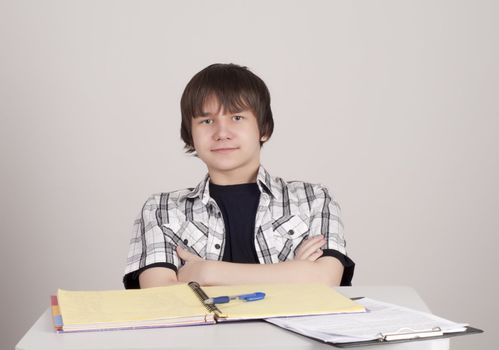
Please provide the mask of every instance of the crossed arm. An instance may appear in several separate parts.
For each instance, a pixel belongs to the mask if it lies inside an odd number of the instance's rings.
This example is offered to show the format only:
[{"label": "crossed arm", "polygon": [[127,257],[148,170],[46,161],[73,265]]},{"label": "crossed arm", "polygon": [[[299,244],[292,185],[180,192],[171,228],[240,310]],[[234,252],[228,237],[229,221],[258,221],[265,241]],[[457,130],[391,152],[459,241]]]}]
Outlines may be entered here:
[{"label": "crossed arm", "polygon": [[296,251],[294,260],[273,264],[245,264],[205,260],[177,246],[177,255],[186,262],[179,270],[177,274],[169,268],[157,267],[148,269],[140,274],[139,279],[141,288],[164,286],[177,283],[183,283],[191,281],[196,281],[202,285],[220,285],[254,283],[299,282],[316,282],[336,286],[340,284],[343,271],[343,266],[339,260],[329,256],[318,259],[322,254],[321,248],[326,242],[322,235],[307,238]]}]

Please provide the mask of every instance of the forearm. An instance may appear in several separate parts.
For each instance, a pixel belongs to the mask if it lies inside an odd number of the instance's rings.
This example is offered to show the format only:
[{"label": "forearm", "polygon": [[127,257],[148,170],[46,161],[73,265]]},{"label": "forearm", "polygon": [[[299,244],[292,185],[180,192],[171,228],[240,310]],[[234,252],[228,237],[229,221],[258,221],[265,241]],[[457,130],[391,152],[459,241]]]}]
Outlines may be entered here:
[{"label": "forearm", "polygon": [[257,283],[286,283],[313,282],[336,286],[340,284],[341,278],[343,271],[343,266],[336,258],[326,257],[313,262],[309,261],[295,260],[283,262],[275,264],[243,264],[214,261],[205,261],[202,271],[200,284],[209,285],[221,285],[234,284]]},{"label": "forearm", "polygon": [[146,270],[142,272],[139,276],[139,283],[141,288],[147,288],[165,286],[176,284],[180,283],[177,278],[176,273],[172,270],[168,268],[158,267],[154,267]]}]

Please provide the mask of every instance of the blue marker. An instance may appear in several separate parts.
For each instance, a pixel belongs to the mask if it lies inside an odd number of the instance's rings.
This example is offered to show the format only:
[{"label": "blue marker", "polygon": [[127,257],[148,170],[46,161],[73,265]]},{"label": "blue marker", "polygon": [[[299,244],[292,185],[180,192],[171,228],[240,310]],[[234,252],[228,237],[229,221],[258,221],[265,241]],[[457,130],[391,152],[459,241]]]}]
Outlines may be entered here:
[{"label": "blue marker", "polygon": [[233,300],[237,299],[245,301],[254,301],[261,300],[265,298],[265,293],[261,292],[254,292],[254,293],[229,296],[220,296],[212,298],[209,298],[204,301],[205,304],[218,304],[227,303]]}]

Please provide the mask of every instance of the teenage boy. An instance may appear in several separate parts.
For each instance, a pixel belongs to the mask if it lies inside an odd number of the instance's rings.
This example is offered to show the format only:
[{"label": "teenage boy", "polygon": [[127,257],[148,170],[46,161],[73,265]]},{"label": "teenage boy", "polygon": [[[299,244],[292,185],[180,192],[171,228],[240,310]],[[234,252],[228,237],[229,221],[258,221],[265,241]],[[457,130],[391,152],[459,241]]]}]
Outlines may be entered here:
[{"label": "teenage boy", "polygon": [[272,136],[273,120],[268,89],[263,81],[245,67],[232,64],[213,64],[197,73],[187,85],[181,99],[181,135],[188,153],[194,153],[207,165],[208,173],[197,187],[153,195],[146,201],[135,224],[129,248],[128,261],[123,281],[126,288],[143,288],[195,281],[203,285],[217,285],[262,282],[318,282],[330,285],[351,285],[354,263],[346,254],[339,206],[324,186],[297,181],[287,182],[277,177],[272,177],[260,164],[260,148]]}]

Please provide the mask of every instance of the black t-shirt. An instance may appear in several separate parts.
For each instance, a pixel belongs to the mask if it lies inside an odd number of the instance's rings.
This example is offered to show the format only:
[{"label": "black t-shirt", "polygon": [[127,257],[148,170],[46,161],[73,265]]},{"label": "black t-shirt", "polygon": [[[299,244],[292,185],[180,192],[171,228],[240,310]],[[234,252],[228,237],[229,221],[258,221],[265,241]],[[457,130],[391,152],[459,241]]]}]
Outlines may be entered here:
[{"label": "black t-shirt", "polygon": [[222,213],[225,225],[225,244],[222,261],[238,263],[259,263],[254,243],[255,219],[260,197],[260,192],[256,183],[250,183],[234,185],[217,185],[210,182],[209,186],[210,196],[215,199]]}]

